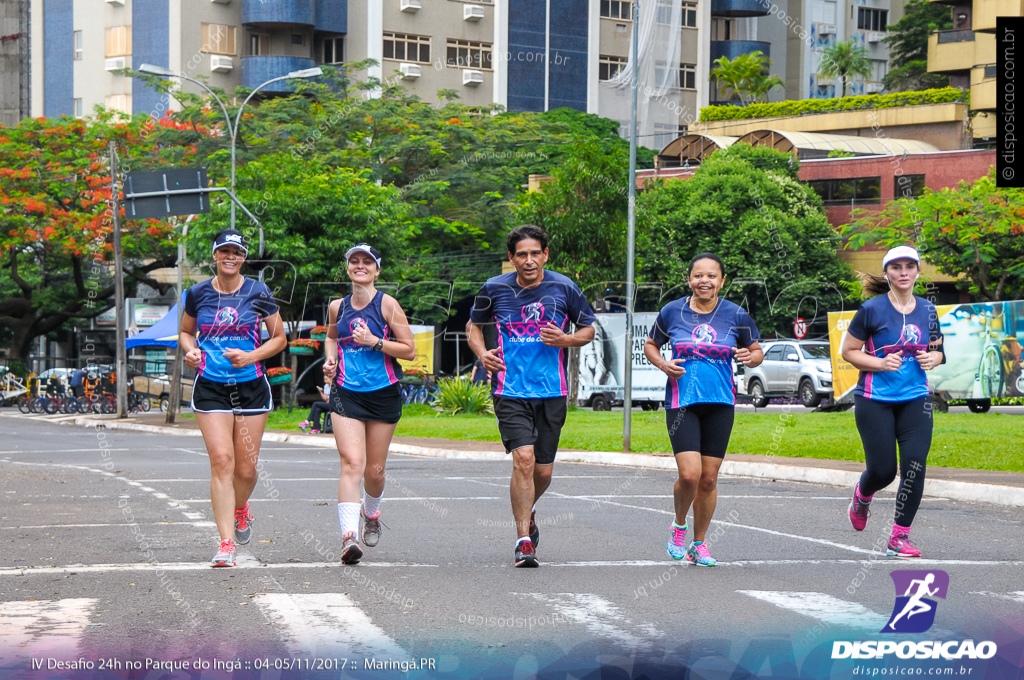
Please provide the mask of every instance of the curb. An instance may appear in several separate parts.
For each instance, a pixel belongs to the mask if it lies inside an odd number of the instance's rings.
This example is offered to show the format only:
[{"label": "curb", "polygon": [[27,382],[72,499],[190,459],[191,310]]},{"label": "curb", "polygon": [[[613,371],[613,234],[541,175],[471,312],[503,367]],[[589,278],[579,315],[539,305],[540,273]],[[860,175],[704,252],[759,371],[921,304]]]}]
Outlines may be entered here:
[{"label": "curb", "polygon": [[[726,461],[721,465],[720,474],[727,476],[786,481],[795,481],[851,489],[861,477],[859,473],[837,469],[750,462]],[[924,491],[927,496],[1015,507],[1024,507],[1024,488],[999,485],[939,480],[926,480]],[[673,457],[593,451],[575,451],[562,454],[560,461],[649,469],[674,470],[676,466]],[[479,451],[433,448],[391,443],[388,453],[442,459],[492,461],[507,460],[507,454],[494,451]],[[202,437],[198,430],[180,430],[172,428],[83,417],[70,421],[79,426],[182,436]],[[262,438],[266,441],[324,448],[333,448],[333,437],[323,436],[266,432]],[[894,492],[899,489],[898,479],[885,489]]]}]

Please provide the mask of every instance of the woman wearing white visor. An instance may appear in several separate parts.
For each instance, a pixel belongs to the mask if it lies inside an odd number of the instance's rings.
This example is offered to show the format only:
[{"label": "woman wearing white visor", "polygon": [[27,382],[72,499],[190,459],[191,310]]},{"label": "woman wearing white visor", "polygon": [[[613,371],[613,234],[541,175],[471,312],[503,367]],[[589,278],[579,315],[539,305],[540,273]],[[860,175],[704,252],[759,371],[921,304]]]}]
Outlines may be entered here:
[{"label": "woman wearing white visor", "polygon": [[920,257],[914,248],[902,246],[889,250],[883,258],[883,276],[862,275],[864,289],[875,296],[863,304],[850,324],[842,349],[843,358],[861,371],[855,392],[855,416],[865,452],[866,468],[854,490],[848,513],[854,529],[861,532],[865,528],[873,495],[893,482],[897,473],[897,450],[899,457],[900,484],[897,494],[893,527],[887,549],[887,555],[899,557],[921,557],[921,551],[910,542],[909,532],[923,495],[926,461],[931,444],[933,421],[926,372],[945,361],[937,312],[933,304],[913,294],[915,283],[920,274]]}]

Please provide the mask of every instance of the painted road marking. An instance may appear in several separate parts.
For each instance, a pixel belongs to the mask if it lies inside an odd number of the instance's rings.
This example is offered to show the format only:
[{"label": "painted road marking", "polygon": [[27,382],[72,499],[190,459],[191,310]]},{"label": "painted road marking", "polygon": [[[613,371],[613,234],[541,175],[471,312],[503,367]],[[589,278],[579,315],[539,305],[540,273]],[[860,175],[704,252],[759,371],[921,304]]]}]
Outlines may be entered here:
[{"label": "painted road marking", "polygon": [[0,667],[19,659],[32,658],[72,658],[77,655],[77,647],[88,623],[91,613],[99,600],[90,598],[70,598],[57,600],[18,601],[0,603]]},{"label": "painted road marking", "polygon": [[336,593],[308,594],[258,593],[253,599],[265,616],[280,632],[290,654],[329,657],[392,659],[399,660],[408,658],[406,652],[364,613],[355,602],[344,594]]}]

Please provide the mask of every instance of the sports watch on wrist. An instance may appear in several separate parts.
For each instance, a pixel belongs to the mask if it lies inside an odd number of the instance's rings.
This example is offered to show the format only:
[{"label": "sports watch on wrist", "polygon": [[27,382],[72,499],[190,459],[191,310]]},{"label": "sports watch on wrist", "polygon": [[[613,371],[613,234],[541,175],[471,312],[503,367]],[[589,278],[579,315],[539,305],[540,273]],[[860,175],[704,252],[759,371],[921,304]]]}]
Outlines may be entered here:
[{"label": "sports watch on wrist", "polygon": [[384,341],[383,338],[379,338],[377,342],[373,347],[372,349],[375,351],[380,351],[382,350]]}]

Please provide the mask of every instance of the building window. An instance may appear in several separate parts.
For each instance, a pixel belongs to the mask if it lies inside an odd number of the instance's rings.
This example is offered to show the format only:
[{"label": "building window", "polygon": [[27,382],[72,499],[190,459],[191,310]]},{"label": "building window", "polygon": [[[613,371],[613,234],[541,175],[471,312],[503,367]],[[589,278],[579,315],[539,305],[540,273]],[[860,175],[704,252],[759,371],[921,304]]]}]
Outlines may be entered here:
[{"label": "building window", "polygon": [[80,98],[76,98],[74,101],[74,113],[75,117],[80,118],[84,117],[84,113],[83,100]]},{"label": "building window", "polygon": [[106,108],[126,114],[131,114],[131,96],[129,95],[119,94],[121,95],[113,95],[105,97],[105,104]]},{"label": "building window", "polygon": [[105,52],[106,57],[112,57],[127,56],[131,55],[131,44],[132,26],[114,26],[106,29],[105,34],[106,51]]},{"label": "building window", "polygon": [[631,20],[631,10],[632,4],[631,0],[601,0],[601,17],[616,19]]},{"label": "building window", "polygon": [[736,39],[736,24],[735,19],[716,18],[712,18],[712,28],[711,41],[727,41]]},{"label": "building window", "polygon": [[446,64],[451,67],[482,69],[492,69],[492,47],[491,43],[451,39],[448,38]]},{"label": "building window", "polygon": [[249,54],[252,56],[256,56],[268,54],[270,41],[270,36],[263,34],[254,34],[249,35]]},{"label": "building window", "polygon": [[812,11],[813,20],[818,23],[835,24],[837,15],[837,3],[831,0],[827,0],[823,2],[819,0],[815,0],[813,4]]},{"label": "building window", "polygon": [[905,174],[898,176],[894,176],[894,190],[893,194],[895,199],[908,198],[918,198],[924,196],[925,182],[925,174]]},{"label": "building window", "polygon": [[599,70],[599,81],[606,81],[614,78],[624,69],[628,62],[629,58],[609,55],[600,55]]},{"label": "building window", "polygon": [[666,147],[677,138],[686,134],[686,125],[671,124],[655,123],[654,127],[655,131],[654,136],[654,148],[661,150]]},{"label": "building window", "polygon": [[305,38],[304,34],[298,33],[291,33],[291,44],[299,46],[306,44],[304,38]]},{"label": "building window", "polygon": [[83,31],[74,31],[74,60],[83,60]]},{"label": "building window", "polygon": [[236,55],[236,37],[237,29],[232,26],[208,23],[201,23],[201,37],[202,41],[201,52],[206,53],[232,56]]},{"label": "building window", "polygon": [[697,28],[697,3],[682,2],[682,27]]},{"label": "building window", "polygon": [[809,186],[820,196],[826,206],[841,206],[878,205],[880,201],[880,177],[870,177],[868,178],[836,179],[816,180],[808,182]]},{"label": "building window", "polygon": [[868,77],[868,80],[875,82],[882,82],[885,78],[888,72],[888,60],[884,59],[878,60],[872,59],[871,61],[871,72]]},{"label": "building window", "polygon": [[666,62],[661,61],[657,61],[655,65],[655,87],[669,87],[695,90],[696,65],[681,63],[679,65],[678,74],[665,74]]},{"label": "building window", "polygon": [[322,63],[327,64],[338,64],[343,63],[344,57],[344,37],[337,37],[335,38],[327,38],[323,40],[322,59]]},{"label": "building window", "polygon": [[858,9],[858,29],[862,30],[877,31],[886,31],[887,20],[888,16],[888,10],[865,8],[862,7]]},{"label": "building window", "polygon": [[384,32],[383,57],[387,59],[430,64],[430,37],[398,33]]},{"label": "building window", "polygon": [[[696,27],[697,13],[697,6],[695,2],[681,2],[681,12],[679,24],[683,27]],[[658,4],[656,10],[656,19],[659,24],[668,25],[672,24],[673,0],[658,0]]]}]

